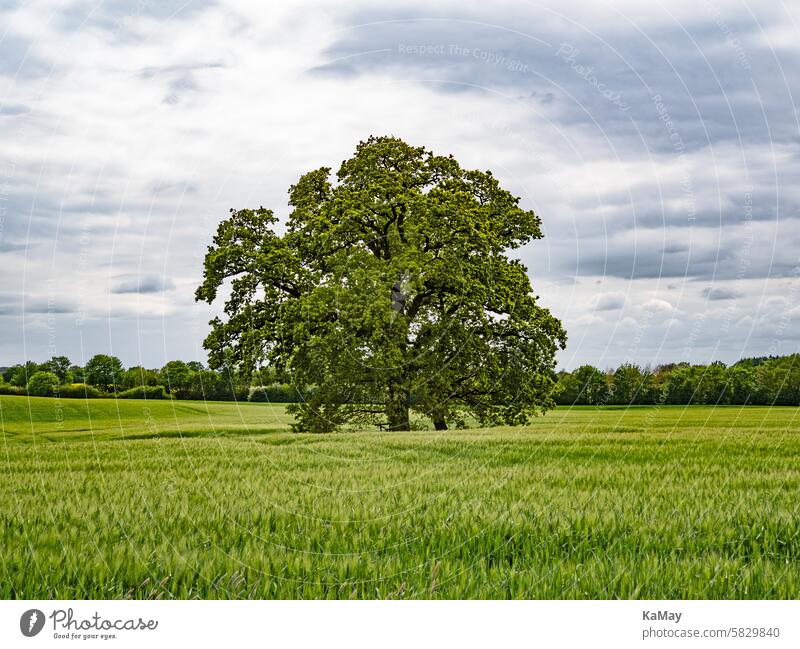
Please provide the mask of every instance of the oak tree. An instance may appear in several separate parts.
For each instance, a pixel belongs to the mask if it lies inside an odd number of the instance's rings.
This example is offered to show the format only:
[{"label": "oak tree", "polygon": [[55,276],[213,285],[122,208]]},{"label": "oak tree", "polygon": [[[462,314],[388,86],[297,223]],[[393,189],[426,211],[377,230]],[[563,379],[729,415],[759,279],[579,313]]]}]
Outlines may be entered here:
[{"label": "oak tree", "polygon": [[537,303],[525,266],[507,253],[543,236],[538,215],[519,206],[520,199],[502,188],[493,173],[463,169],[453,157],[438,155],[393,137],[371,137],[358,145],[355,155],[341,164],[334,180],[327,166],[306,173],[289,190],[291,213],[283,229],[271,209],[235,209],[220,225],[205,258],[204,279],[195,296],[211,304],[225,284],[224,317],[214,318],[205,344],[212,367],[232,366],[245,377],[267,364],[288,375],[307,400],[290,406],[298,430],[325,432],[347,425],[383,424],[391,430],[409,430],[412,411],[430,419],[439,430],[473,416],[484,425],[519,424],[553,405],[555,353],[567,340],[560,321]]}]

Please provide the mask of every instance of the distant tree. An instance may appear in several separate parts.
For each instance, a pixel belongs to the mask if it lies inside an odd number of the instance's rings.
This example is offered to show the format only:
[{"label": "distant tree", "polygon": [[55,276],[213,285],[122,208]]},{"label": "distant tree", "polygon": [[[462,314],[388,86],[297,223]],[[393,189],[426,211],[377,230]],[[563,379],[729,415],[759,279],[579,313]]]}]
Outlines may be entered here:
[{"label": "distant tree", "polygon": [[639,367],[630,363],[624,363],[617,368],[613,374],[612,379],[612,398],[614,403],[628,405],[635,403],[643,386],[643,375]]},{"label": "distant tree", "polygon": [[569,403],[577,405],[599,405],[605,403],[608,399],[610,391],[606,376],[603,372],[589,365],[585,365],[576,369],[569,377],[564,376],[561,380],[565,381],[565,396]]},{"label": "distant tree", "polygon": [[193,372],[185,362],[178,360],[167,362],[167,364],[160,370],[160,378],[170,394],[172,394],[178,398],[184,398],[191,384],[191,377]]},{"label": "distant tree", "polygon": [[662,390],[661,377],[649,368],[645,368],[641,370],[641,382],[634,400],[634,404],[645,405],[650,405],[663,403],[663,394]]},{"label": "distant tree", "polygon": [[184,393],[184,398],[195,400],[230,400],[234,398],[234,388],[226,374],[216,372],[212,370],[202,370],[191,373],[188,386]]},{"label": "distant tree", "polygon": [[770,405],[800,405],[800,355],[796,354],[779,358],[772,357],[756,366],[755,373],[757,387],[754,401],[759,404]]},{"label": "distant tree", "polygon": [[[572,374],[572,373],[562,370],[557,373],[557,384],[554,390],[554,398],[557,405],[576,405],[580,389]],[[269,385],[266,381],[263,385]]]},{"label": "distant tree", "polygon": [[56,374],[48,371],[37,371],[30,378],[27,385],[27,391],[30,396],[52,396],[60,385],[60,380]]},{"label": "distant tree", "polygon": [[72,383],[79,383],[86,384],[87,382],[85,376],[84,368],[80,366],[76,365],[72,365],[69,369],[67,380],[67,382]]},{"label": "distant tree", "polygon": [[768,362],[769,361],[778,358],[774,356],[764,356],[760,357],[755,357],[745,358],[738,361],[735,365],[746,365],[751,367],[755,367]]},{"label": "distant tree", "polygon": [[690,365],[683,363],[674,367],[667,377],[665,385],[665,401],[670,404],[690,404],[695,396],[698,381],[697,373]]},{"label": "distant tree", "polygon": [[10,384],[20,387],[26,387],[30,379],[39,369],[39,365],[32,361],[28,361],[23,365],[18,364],[9,369],[11,370],[9,380]]},{"label": "distant tree", "polygon": [[120,386],[124,389],[129,389],[139,387],[146,387],[159,385],[159,374],[157,370],[148,369],[142,366],[133,366],[123,372],[120,379]]},{"label": "distant tree", "polygon": [[411,410],[431,419],[438,430],[457,423],[468,413],[484,424],[520,424],[553,405],[555,353],[565,345],[566,335],[559,320],[538,304],[525,267],[507,253],[543,236],[538,215],[519,207],[519,199],[504,189],[490,172],[463,169],[452,156],[441,156],[391,137],[371,137],[358,145],[355,156],[342,163],[334,180],[326,167],[306,173],[290,190],[291,214],[284,234],[277,231],[275,214],[265,208],[237,210],[221,223],[205,258],[204,280],[195,297],[211,304],[228,280],[232,291],[224,306],[225,319],[215,318],[205,344],[212,368],[230,362],[248,378],[265,363],[288,373],[298,390],[314,387],[312,398],[292,407],[297,430],[330,431],[345,424],[386,423],[391,430],[409,430]]},{"label": "distant tree", "polygon": [[203,364],[201,362],[197,361],[191,361],[187,363],[187,367],[193,372],[203,371],[205,368]]},{"label": "distant tree", "polygon": [[71,361],[65,356],[53,356],[52,358],[41,365],[39,369],[45,371],[51,372],[56,375],[62,384],[67,382],[70,373]]},{"label": "distant tree", "polygon": [[[17,380],[17,373],[24,367],[20,364],[16,364],[9,367],[4,371],[3,376],[5,382],[21,387]],[[27,385],[27,376],[25,376],[24,369],[21,372],[20,376],[24,378],[25,382],[23,385]]]},{"label": "distant tree", "polygon": [[120,383],[123,367],[119,358],[109,355],[99,354],[92,357],[87,363],[84,369],[85,382],[107,392],[115,389]]},{"label": "distant tree", "polygon": [[750,364],[737,364],[727,368],[726,379],[729,391],[729,402],[732,404],[740,405],[751,403],[755,396],[756,390],[756,385],[754,365]]},{"label": "distant tree", "polygon": [[725,365],[720,362],[714,362],[707,366],[695,369],[699,374],[696,392],[697,392],[695,402],[712,405],[722,405],[729,402],[730,396],[728,392],[727,380],[728,376]]}]

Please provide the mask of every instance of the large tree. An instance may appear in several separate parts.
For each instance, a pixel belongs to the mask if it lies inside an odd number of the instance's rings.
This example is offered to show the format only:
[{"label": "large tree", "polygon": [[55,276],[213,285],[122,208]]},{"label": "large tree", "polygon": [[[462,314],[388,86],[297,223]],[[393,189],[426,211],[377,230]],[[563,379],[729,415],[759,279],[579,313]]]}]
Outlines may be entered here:
[{"label": "large tree", "polygon": [[264,208],[235,210],[221,223],[205,258],[204,280],[195,297],[211,304],[226,280],[231,280],[224,318],[215,318],[205,343],[212,367],[233,366],[245,376],[266,363],[287,374],[303,393],[310,388],[308,401],[291,406],[298,430],[331,431],[345,424],[385,423],[392,430],[409,430],[411,410],[430,418],[438,430],[472,415],[484,424],[517,424],[553,405],[554,357],[567,338],[559,320],[538,305],[524,265],[507,253],[542,235],[538,216],[519,207],[519,199],[501,187],[492,173],[463,169],[452,156],[441,156],[391,137],[371,137],[358,145],[355,156],[341,164],[334,182],[327,166],[304,174],[289,192],[292,210],[284,234],[279,233],[273,211]]},{"label": "large tree", "polygon": [[90,359],[86,364],[83,373],[86,382],[91,385],[105,391],[113,391],[120,383],[123,371],[123,367],[120,359],[114,356],[102,354],[97,354]]}]

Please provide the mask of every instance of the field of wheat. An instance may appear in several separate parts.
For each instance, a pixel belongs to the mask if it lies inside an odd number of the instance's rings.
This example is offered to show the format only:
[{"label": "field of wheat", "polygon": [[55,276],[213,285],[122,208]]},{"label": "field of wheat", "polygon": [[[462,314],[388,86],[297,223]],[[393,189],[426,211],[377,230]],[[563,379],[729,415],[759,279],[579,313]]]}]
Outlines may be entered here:
[{"label": "field of wheat", "polygon": [[0,598],[796,598],[800,592],[800,421],[794,408],[724,407],[559,408],[525,427],[393,433],[368,431],[323,435],[292,434],[281,405],[154,401],[70,400],[0,396]]}]

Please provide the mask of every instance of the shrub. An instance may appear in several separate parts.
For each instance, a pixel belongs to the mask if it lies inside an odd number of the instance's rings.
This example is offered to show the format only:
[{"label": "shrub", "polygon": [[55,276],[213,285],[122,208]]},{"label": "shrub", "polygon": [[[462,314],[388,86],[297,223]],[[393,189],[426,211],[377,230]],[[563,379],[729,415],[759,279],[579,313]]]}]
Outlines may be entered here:
[{"label": "shrub", "polygon": [[116,398],[125,399],[170,399],[172,398],[166,391],[164,386],[160,385],[154,386],[139,386],[120,392],[116,393]]},{"label": "shrub", "polygon": [[105,395],[93,386],[83,383],[73,383],[71,384],[63,385],[58,387],[57,394],[59,397],[66,398],[99,398]]},{"label": "shrub", "polygon": [[289,384],[276,383],[266,386],[255,386],[250,388],[247,401],[256,402],[285,403],[293,403],[305,401],[305,397],[299,392],[296,386]]},{"label": "shrub", "polygon": [[59,379],[54,373],[47,371],[36,371],[30,378],[27,385],[27,391],[30,396],[52,396],[54,392],[58,387],[60,383]]},{"label": "shrub", "polygon": [[25,389],[17,386],[6,383],[0,383],[0,395],[25,395],[26,393]]}]

